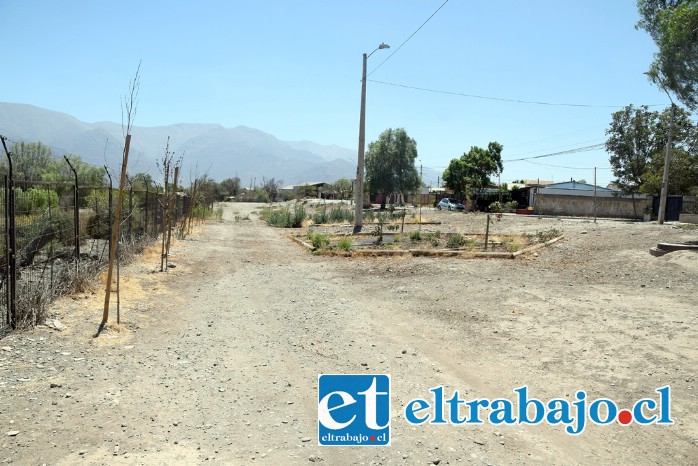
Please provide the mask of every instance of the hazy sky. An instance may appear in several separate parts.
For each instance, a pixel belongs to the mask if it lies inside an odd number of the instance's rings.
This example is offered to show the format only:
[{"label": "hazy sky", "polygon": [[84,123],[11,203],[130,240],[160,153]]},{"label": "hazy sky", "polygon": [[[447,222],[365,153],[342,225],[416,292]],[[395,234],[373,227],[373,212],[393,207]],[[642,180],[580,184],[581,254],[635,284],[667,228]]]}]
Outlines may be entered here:
[{"label": "hazy sky", "polygon": [[[266,131],[283,140],[306,140],[356,149],[358,140],[362,53],[374,50],[383,41],[392,46],[369,57],[366,132],[367,144],[388,127],[404,127],[417,142],[420,163],[441,172],[451,160],[475,145],[483,147],[495,140],[504,145],[504,160],[548,154],[602,143],[613,112],[629,104],[668,105],[669,100],[644,77],[656,46],[644,31],[633,28],[638,19],[635,0],[450,0],[398,51],[398,47],[443,4],[445,0],[186,0],[0,0],[3,44],[0,101],[30,104],[69,114],[85,122],[121,121],[121,101],[141,59],[141,85],[135,126],[161,126],[180,123],[217,123],[227,127],[243,125]],[[593,167],[598,167],[597,183],[604,184],[612,179],[606,152],[598,150],[506,163],[502,181],[524,178],[593,180]],[[543,102],[549,104],[580,104],[585,106],[544,105],[512,101]]]}]

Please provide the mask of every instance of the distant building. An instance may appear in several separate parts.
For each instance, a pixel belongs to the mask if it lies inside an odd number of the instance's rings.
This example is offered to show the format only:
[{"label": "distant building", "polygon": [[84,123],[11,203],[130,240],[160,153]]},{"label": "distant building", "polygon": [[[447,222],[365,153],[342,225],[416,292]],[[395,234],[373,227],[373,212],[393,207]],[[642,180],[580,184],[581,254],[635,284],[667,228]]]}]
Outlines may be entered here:
[{"label": "distant building", "polygon": [[635,196],[621,195],[619,191],[572,180],[564,182],[550,184],[544,187],[537,188],[537,193],[533,193],[533,198],[531,204],[537,214],[550,215],[585,216],[593,216],[623,218],[642,218],[647,202],[647,197],[643,195]]},{"label": "distant building", "polygon": [[297,196],[300,195],[310,197],[318,197],[316,198],[326,197],[333,192],[332,186],[330,183],[320,182],[303,182],[297,184],[289,185],[280,189],[281,192],[290,193]]}]

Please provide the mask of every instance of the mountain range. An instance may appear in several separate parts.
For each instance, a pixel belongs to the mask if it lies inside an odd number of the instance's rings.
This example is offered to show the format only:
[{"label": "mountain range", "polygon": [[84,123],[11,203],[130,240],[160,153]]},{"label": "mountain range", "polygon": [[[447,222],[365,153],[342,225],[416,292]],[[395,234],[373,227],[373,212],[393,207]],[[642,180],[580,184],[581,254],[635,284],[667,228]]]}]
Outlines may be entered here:
[{"label": "mountain range", "polygon": [[[176,124],[162,127],[133,127],[129,159],[129,173],[147,172],[157,179],[161,177],[156,162],[162,160],[169,136],[169,150],[174,153],[174,158],[183,157],[183,180],[205,174],[218,181],[235,176],[239,177],[243,186],[254,183],[260,185],[263,178],[281,180],[286,184],[313,181],[331,182],[341,178],[354,179],[356,171],[356,151],[333,145],[322,145],[307,141],[283,141],[263,131],[243,126],[228,128],[215,124]],[[114,169],[120,167],[123,149],[124,133],[121,124],[110,122],[85,123],[67,114],[24,104],[0,102],[0,135],[7,136],[10,142],[40,142],[50,147],[55,155],[79,154],[84,162],[97,166],[107,165]]]}]

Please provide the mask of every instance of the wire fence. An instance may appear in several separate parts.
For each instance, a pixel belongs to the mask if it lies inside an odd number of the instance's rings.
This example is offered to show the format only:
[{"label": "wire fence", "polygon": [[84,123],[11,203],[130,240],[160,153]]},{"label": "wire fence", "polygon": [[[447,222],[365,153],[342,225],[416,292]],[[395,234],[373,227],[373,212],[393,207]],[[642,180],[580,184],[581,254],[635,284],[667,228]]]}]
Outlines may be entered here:
[{"label": "wire fence", "polygon": [[[72,183],[60,183],[33,181],[14,181],[2,174],[0,192],[0,227],[4,236],[0,247],[0,332],[19,326],[37,324],[47,304],[56,297],[80,289],[108,263],[118,190],[102,186],[77,186]],[[162,191],[158,188],[141,190],[126,188],[123,197],[118,241],[120,251],[126,246],[141,246],[155,239],[165,231],[166,202]],[[174,194],[173,227],[181,225],[193,209],[189,196]]]}]

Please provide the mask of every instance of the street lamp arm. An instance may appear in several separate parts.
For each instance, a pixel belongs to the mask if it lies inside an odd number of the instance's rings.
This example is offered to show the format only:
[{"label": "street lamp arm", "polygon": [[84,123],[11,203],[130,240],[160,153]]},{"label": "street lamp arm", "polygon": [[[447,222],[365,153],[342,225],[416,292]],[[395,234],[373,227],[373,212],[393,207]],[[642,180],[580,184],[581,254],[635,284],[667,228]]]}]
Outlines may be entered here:
[{"label": "street lamp arm", "polygon": [[367,58],[371,56],[374,52],[380,49],[386,49],[391,47],[387,44],[383,43],[382,42],[379,46],[370,53],[367,56]]}]

